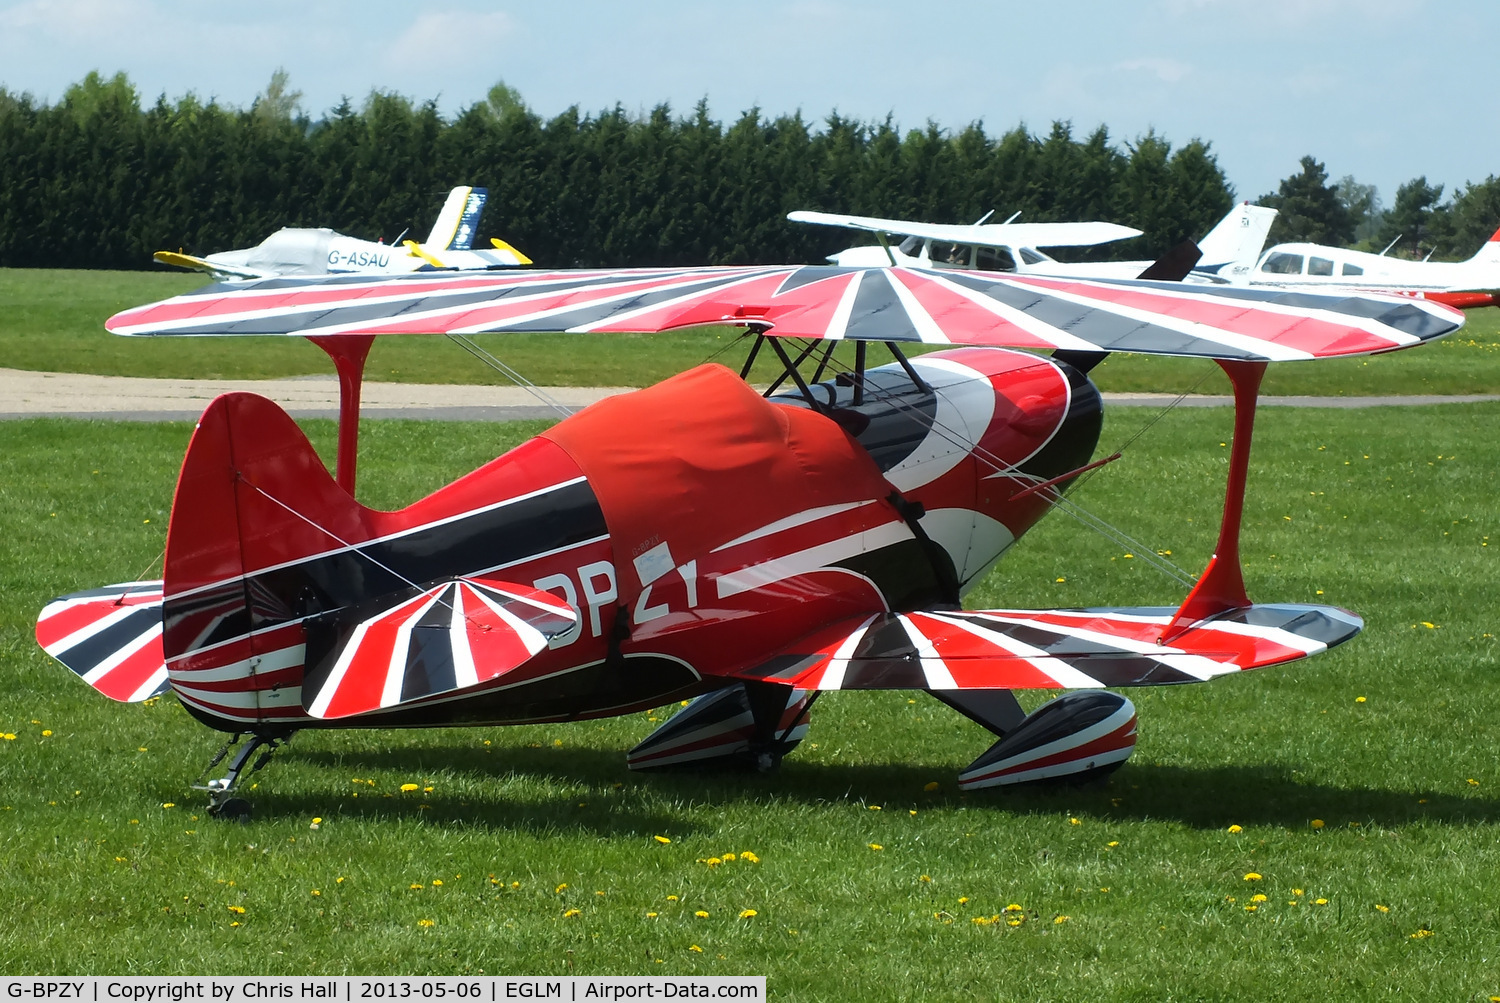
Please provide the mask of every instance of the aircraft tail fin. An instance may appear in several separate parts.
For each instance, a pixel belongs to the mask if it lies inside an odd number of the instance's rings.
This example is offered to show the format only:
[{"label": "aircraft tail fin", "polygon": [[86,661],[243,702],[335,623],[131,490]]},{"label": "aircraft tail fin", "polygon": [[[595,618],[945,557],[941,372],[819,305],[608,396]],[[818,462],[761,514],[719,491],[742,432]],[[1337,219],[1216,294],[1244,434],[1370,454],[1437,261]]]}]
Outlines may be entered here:
[{"label": "aircraft tail fin", "polygon": [[1248,274],[1259,256],[1278,210],[1245,202],[1235,206],[1198,244],[1203,254],[1197,270],[1211,272],[1226,279],[1238,274]]},{"label": "aircraft tail fin", "polygon": [[468,250],[472,248],[472,244],[487,198],[487,189],[459,185],[451,190],[428,237],[423,246],[430,250]]},{"label": "aircraft tail fin", "polygon": [[1469,261],[1484,264],[1500,264],[1500,229],[1497,230]]}]

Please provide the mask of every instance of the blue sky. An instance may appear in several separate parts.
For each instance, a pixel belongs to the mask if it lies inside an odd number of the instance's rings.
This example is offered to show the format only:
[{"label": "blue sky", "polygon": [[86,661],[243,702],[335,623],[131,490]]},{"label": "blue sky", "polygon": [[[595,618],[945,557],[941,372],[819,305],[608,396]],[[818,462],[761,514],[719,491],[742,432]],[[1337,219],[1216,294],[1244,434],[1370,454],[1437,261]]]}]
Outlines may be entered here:
[{"label": "blue sky", "polygon": [[656,0],[556,3],[367,0],[358,4],[269,1],[230,6],[165,0],[0,0],[0,87],[54,101],[89,70],[126,72],[147,101],[188,93],[246,106],[281,66],[315,117],[347,95],[359,101],[374,87],[433,100],[448,114],[481,99],[497,79],[517,88],[531,108],[549,117],[574,104],[589,112],[619,104],[634,112],[665,102],[682,113],[706,96],[714,117],[728,121],[754,105],[771,115],[798,110],[815,121],[832,111],[870,121],[892,114],[902,129],[934,122],[951,129],[981,119],[993,135],[1023,122],[1038,131],[1063,118],[1081,135],[1104,123],[1119,142],[1153,129],[1178,145],[1196,136],[1209,140],[1242,199],[1269,192],[1308,152],[1326,163],[1330,174],[1374,183],[1388,206],[1399,183],[1421,174],[1452,187],[1500,173],[1500,89],[1494,85],[1500,6],[1492,0],[1054,0],[1043,3],[919,4],[864,0],[769,0],[715,3]]}]

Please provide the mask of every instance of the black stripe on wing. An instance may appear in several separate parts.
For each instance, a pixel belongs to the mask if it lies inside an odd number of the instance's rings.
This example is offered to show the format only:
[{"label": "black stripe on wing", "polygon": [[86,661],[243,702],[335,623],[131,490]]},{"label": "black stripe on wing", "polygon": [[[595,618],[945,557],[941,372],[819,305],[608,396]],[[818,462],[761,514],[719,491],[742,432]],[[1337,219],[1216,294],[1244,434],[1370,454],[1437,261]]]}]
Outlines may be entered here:
[{"label": "black stripe on wing", "polygon": [[1106,687],[1153,685],[1199,682],[1199,678],[1169,666],[1151,656],[1119,648],[1098,640],[1073,635],[1064,628],[1046,629],[1031,625],[1011,623],[970,614],[947,614],[953,618],[1001,635],[1042,651],[1049,658],[1055,658]]}]

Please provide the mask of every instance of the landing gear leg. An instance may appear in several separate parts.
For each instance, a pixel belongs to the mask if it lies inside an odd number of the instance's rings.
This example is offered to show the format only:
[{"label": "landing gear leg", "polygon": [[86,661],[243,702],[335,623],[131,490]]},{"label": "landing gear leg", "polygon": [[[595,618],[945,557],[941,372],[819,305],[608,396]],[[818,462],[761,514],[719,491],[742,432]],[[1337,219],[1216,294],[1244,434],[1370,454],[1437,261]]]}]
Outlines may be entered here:
[{"label": "landing gear leg", "polygon": [[[204,771],[204,776],[235,750],[224,777],[193,785],[194,789],[207,791],[209,801],[207,812],[213,817],[245,822],[249,819],[252,807],[248,801],[234,794],[244,777],[259,770],[266,765],[274,751],[290,739],[291,732],[272,734],[253,733],[239,749],[233,749],[242,736],[236,733],[217,754]],[[258,751],[260,755],[248,768],[252,758]]]}]

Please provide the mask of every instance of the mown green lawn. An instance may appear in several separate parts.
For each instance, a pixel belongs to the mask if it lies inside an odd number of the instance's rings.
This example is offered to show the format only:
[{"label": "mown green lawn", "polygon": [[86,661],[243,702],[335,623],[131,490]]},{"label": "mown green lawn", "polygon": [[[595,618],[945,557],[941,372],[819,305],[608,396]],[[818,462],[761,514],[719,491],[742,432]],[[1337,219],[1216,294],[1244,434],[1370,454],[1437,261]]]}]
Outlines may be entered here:
[{"label": "mown green lawn", "polygon": [[[959,794],[953,778],[991,739],[925,694],[834,693],[818,702],[809,738],[776,775],[631,775],[622,756],[666,711],[601,722],[506,729],[303,733],[255,779],[255,818],[246,826],[210,821],[190,785],[220,741],[167,698],[150,707],[109,704],[34,647],[34,613],[58,593],[149,573],[160,550],[174,474],[190,427],[41,420],[0,423],[0,813],[0,969],[8,973],[766,973],[772,999],[1457,999],[1500,996],[1500,606],[1499,405],[1361,410],[1264,410],[1247,504],[1246,569],[1251,595],[1265,601],[1326,601],[1360,611],[1369,627],[1345,647],[1307,661],[1193,687],[1132,691],[1142,717],[1138,752],[1104,787]],[[1222,493],[1229,411],[1176,411],[1086,485],[1075,499],[1195,572],[1211,548]],[[1180,590],[1134,557],[1056,513],[1024,539],[971,599],[972,606],[1176,602]],[[391,507],[414,499],[543,426],[367,422],[361,497]],[[1110,415],[1101,449],[1126,439],[1149,415],[1125,408]],[[319,448],[331,448],[332,423],[311,422]],[[1016,904],[1022,923],[988,922]]]},{"label": "mown green lawn", "polygon": [[[333,368],[320,350],[301,338],[119,338],[104,332],[104,320],[119,310],[184,292],[203,283],[203,276],[177,272],[122,272],[2,269],[0,277],[0,366],[30,370],[186,378],[265,378],[331,372]],[[1500,310],[1486,308],[1468,312],[1468,326],[1452,337],[1420,349],[1376,357],[1271,366],[1264,385],[1265,394],[1343,395],[1500,393]],[[476,338],[484,347],[538,385],[645,386],[713,357],[737,366],[746,352],[736,333],[693,332],[651,335],[495,335]],[[379,338],[368,364],[368,378],[379,381],[481,384],[507,382],[443,337]],[[1093,372],[1102,390],[1116,391],[1228,393],[1228,383],[1213,362],[1114,355]],[[763,362],[751,378],[768,382],[776,373]]]}]

